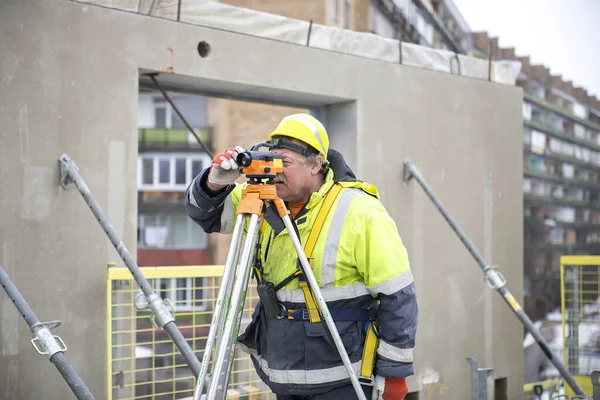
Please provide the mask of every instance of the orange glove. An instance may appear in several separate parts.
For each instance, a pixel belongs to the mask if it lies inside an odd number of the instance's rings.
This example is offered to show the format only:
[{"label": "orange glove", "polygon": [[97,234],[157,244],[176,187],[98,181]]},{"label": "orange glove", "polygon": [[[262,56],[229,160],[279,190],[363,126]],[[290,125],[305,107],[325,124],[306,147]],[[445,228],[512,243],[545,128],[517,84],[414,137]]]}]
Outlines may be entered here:
[{"label": "orange glove", "polygon": [[372,400],[403,400],[408,392],[408,389],[405,378],[386,378],[376,375],[372,395]]},{"label": "orange glove", "polygon": [[233,184],[240,175],[239,168],[236,161],[238,154],[245,151],[242,147],[237,146],[233,148],[229,148],[215,156],[212,161],[212,165],[208,177],[208,181],[211,183],[221,185],[228,185]]}]

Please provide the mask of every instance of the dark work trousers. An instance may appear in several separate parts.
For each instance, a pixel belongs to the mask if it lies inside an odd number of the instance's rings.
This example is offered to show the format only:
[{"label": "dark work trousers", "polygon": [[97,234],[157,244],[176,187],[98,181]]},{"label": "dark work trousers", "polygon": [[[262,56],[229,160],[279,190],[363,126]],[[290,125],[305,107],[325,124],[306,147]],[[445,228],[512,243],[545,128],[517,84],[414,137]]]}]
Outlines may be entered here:
[{"label": "dark work trousers", "polygon": [[[336,388],[328,392],[309,396],[281,395],[276,396],[277,400],[350,400],[357,399],[356,392],[352,384]],[[367,399],[370,400],[372,392],[373,387],[371,386],[361,385]]]}]

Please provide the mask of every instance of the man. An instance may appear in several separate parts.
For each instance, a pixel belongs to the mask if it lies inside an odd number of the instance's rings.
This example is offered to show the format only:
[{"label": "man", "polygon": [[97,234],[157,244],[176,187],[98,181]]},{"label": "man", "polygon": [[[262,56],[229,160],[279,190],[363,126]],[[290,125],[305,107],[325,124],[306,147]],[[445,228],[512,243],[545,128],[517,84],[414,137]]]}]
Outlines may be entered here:
[{"label": "man", "polygon": [[[361,387],[369,399],[402,400],[407,392],[405,378],[413,373],[413,353],[418,315],[415,288],[406,250],[399,236],[395,224],[379,200],[377,189],[371,185],[358,181],[339,153],[329,148],[327,132],[318,120],[308,114],[294,114],[283,119],[268,138],[274,146],[271,151],[283,155],[283,171],[275,180],[277,195],[286,203],[303,245],[317,238],[314,247],[307,256],[353,367],[364,383]],[[297,268],[298,257],[287,231],[277,213],[271,213],[267,207],[254,262],[259,285],[270,285],[274,299],[262,294],[251,323],[238,340],[238,345],[250,355],[259,376],[280,399],[352,399],[356,394],[340,356],[306,289],[305,280]],[[238,146],[226,150],[215,157],[211,166],[196,177],[186,192],[186,208],[189,216],[207,232],[232,233],[235,212],[244,186],[234,182],[240,175],[235,158],[245,149]],[[377,343],[375,333],[379,336],[378,346],[364,343]]]}]

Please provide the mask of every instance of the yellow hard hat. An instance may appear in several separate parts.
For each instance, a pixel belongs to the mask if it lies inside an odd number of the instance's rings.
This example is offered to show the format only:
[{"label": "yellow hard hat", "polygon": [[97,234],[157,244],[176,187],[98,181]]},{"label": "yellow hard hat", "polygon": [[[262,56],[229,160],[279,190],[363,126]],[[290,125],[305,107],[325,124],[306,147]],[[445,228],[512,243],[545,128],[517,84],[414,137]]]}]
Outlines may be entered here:
[{"label": "yellow hard hat", "polygon": [[[269,136],[270,141],[278,137],[287,137],[296,139],[308,145],[323,156],[326,160],[329,147],[329,140],[326,130],[319,120],[309,114],[301,113],[290,115],[282,119],[278,126]],[[283,145],[282,147],[291,148],[292,150],[299,151],[295,148]]]}]

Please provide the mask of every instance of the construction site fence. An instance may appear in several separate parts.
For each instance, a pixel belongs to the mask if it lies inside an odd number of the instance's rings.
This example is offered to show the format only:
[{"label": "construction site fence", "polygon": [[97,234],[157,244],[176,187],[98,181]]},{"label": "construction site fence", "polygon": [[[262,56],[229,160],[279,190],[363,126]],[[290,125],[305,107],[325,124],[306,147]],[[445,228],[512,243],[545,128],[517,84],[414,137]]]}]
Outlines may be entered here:
[{"label": "construction site fence", "polygon": [[[600,370],[600,256],[562,256],[560,268],[561,288],[562,342],[564,364],[584,390],[587,396],[592,396],[593,392],[592,382],[590,378],[592,372]],[[565,392],[568,396],[574,394],[569,386],[565,384]]]},{"label": "construction site fence", "polygon": [[[196,380],[185,361],[165,331],[156,328],[150,319],[151,311],[137,311],[134,305],[139,289],[128,268],[109,265],[107,272],[107,315],[108,367],[107,376],[109,400],[150,399],[154,400],[189,399],[193,397]],[[176,266],[142,267],[141,271],[157,294],[174,305],[176,323],[198,359],[202,357],[223,272],[223,266]],[[262,399],[275,399],[275,395],[263,384],[256,374],[249,356],[245,353],[236,350],[227,398],[255,400]],[[250,321],[253,310],[258,299],[251,281],[240,329],[241,333]]]}]

